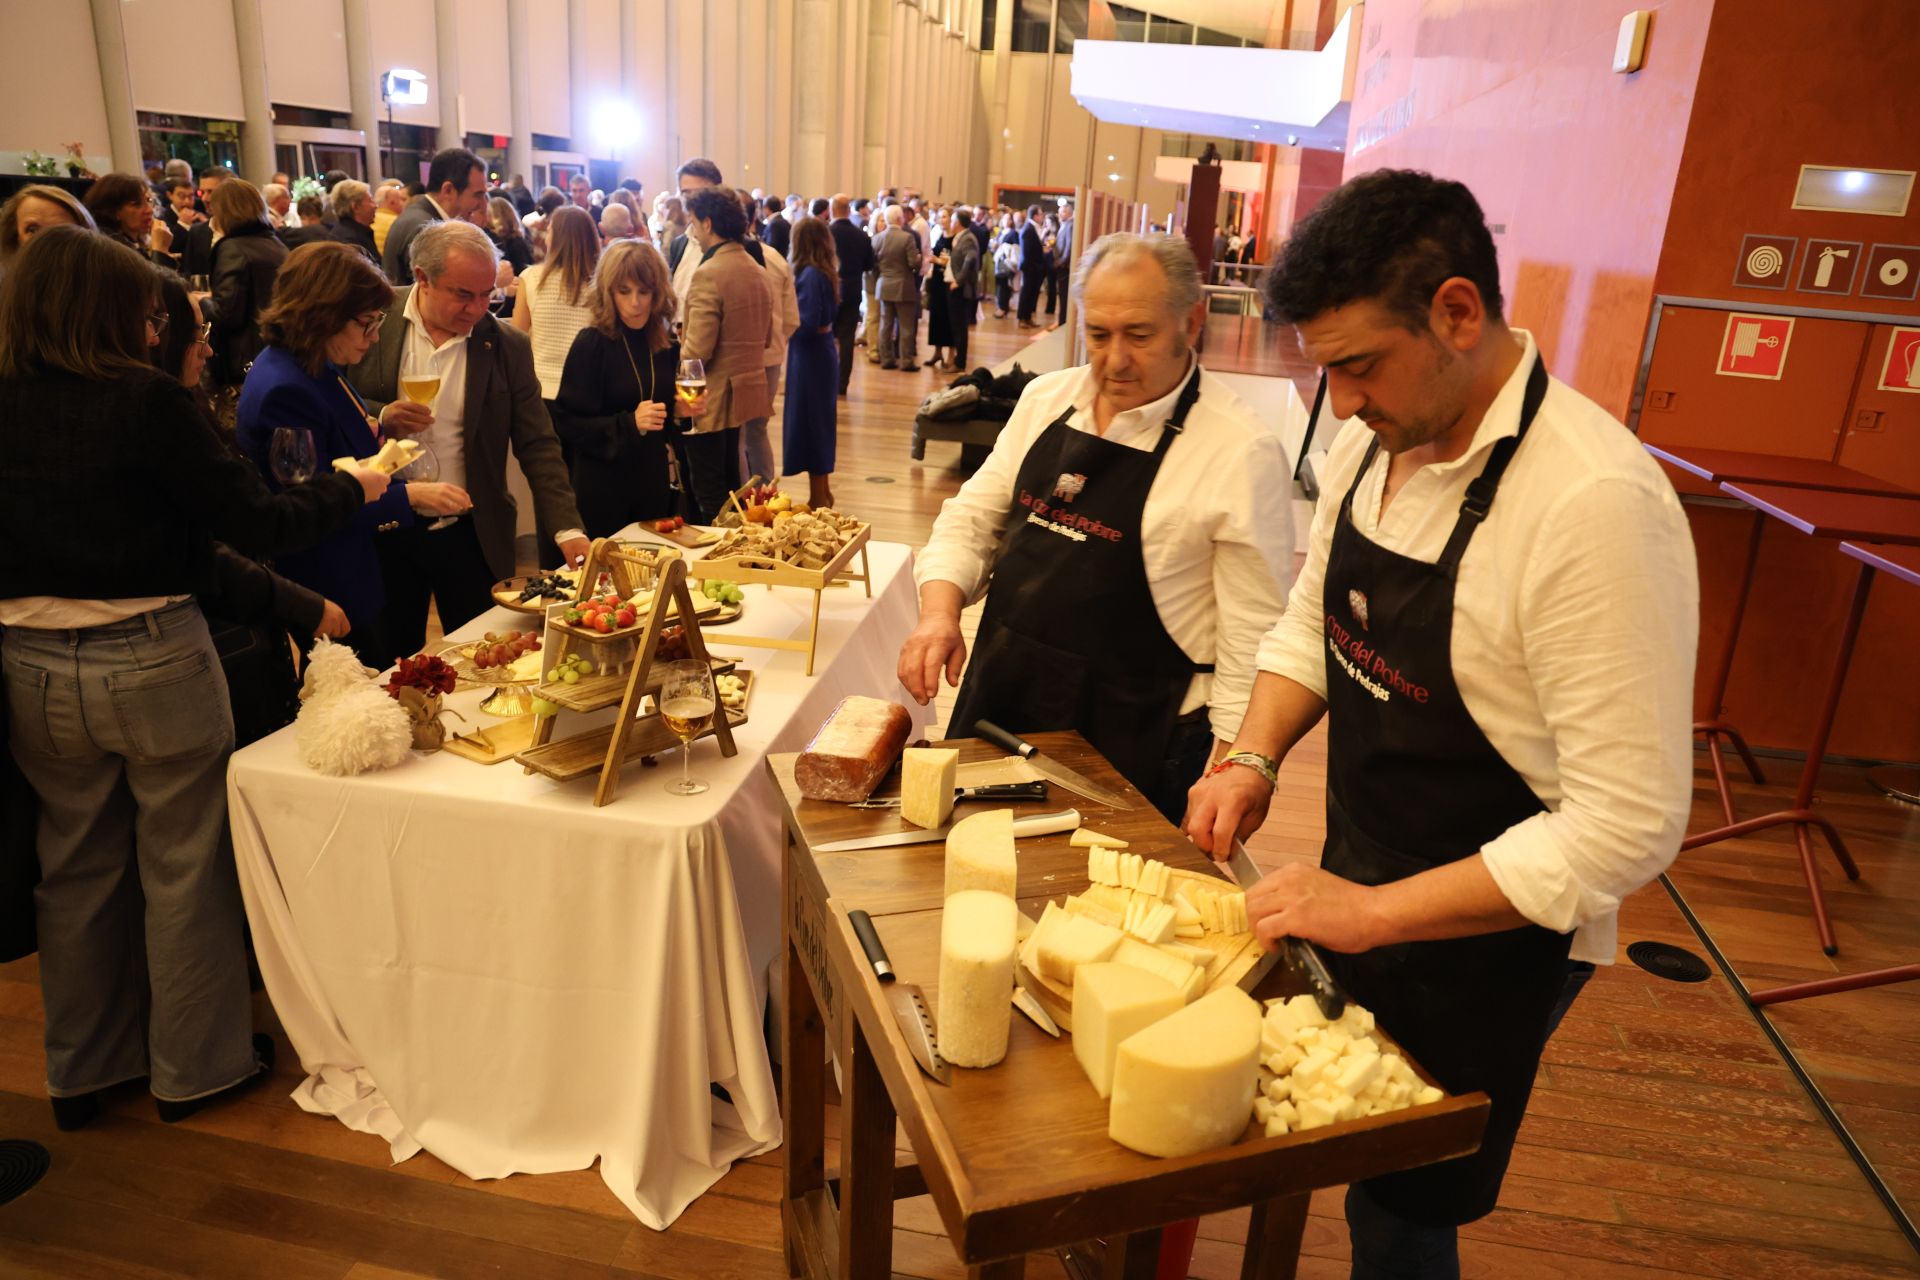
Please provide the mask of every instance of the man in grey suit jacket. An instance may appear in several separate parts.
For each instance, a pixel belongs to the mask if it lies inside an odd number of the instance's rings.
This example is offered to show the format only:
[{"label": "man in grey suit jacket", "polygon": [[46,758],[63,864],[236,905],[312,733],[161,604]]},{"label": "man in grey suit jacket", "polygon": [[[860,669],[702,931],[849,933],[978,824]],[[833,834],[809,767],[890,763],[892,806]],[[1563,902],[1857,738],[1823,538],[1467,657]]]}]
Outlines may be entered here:
[{"label": "man in grey suit jacket", "polygon": [[916,371],[917,335],[920,307],[920,275],[921,253],[918,237],[905,227],[902,207],[895,205],[886,208],[888,228],[874,244],[879,277],[878,294],[881,306],[880,349],[882,368]]},{"label": "man in grey suit jacket", "polygon": [[[439,481],[464,487],[473,501],[470,516],[416,524],[378,539],[387,596],[385,622],[389,644],[402,654],[417,652],[424,642],[428,602],[436,603],[443,630],[453,630],[492,606],[491,584],[515,572],[516,505],[507,488],[506,468],[509,445],[534,495],[538,527],[550,531],[570,565],[589,551],[558,442],[543,403],[528,338],[517,329],[499,324],[487,311],[499,260],[491,240],[471,222],[440,221],[420,231],[412,244],[413,286],[398,291],[375,346],[349,374],[387,435],[413,437],[433,452]],[[438,389],[427,404],[410,403],[398,394],[401,378],[438,378]]]},{"label": "man in grey suit jacket", "polygon": [[413,282],[409,253],[413,240],[425,227],[446,219],[465,219],[487,202],[485,164],[472,152],[464,148],[450,148],[436,153],[429,168],[427,193],[412,198],[388,230],[383,253],[383,269],[395,286],[406,286]]}]

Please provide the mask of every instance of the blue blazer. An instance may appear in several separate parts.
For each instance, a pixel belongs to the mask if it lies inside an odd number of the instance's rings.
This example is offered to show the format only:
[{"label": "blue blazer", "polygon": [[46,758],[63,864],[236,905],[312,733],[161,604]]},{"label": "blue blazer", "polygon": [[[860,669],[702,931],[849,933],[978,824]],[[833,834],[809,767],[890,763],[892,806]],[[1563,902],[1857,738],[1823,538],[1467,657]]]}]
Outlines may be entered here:
[{"label": "blue blazer", "polygon": [[[263,348],[247,374],[238,404],[237,441],[242,451],[252,460],[271,489],[281,488],[270,467],[270,448],[275,427],[304,427],[314,434],[317,473],[325,473],[337,457],[366,457],[377,451],[379,443],[337,366],[326,364],[318,377],[310,376],[291,353],[276,344]],[[287,578],[321,593],[342,607],[356,631],[377,625],[385,608],[385,590],[374,539],[381,533],[412,525],[415,517],[407,502],[405,482],[395,481],[379,501],[363,505],[346,526],[310,549],[276,557],[275,568]]]}]

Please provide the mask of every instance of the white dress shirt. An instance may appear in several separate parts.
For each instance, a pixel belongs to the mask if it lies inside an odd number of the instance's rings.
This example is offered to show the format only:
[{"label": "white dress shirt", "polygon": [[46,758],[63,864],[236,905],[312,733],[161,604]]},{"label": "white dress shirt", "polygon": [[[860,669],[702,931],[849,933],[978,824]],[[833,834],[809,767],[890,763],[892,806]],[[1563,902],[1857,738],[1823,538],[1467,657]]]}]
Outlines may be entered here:
[{"label": "white dress shirt", "polygon": [[432,449],[437,461],[439,482],[465,488],[464,423],[468,334],[453,335],[437,346],[429,335],[418,307],[417,290],[410,290],[403,311],[407,326],[398,369],[398,377],[439,377],[440,385],[431,407],[435,419],[432,426],[414,438]]},{"label": "white dress shirt", "polygon": [[[1627,428],[1578,392],[1555,379],[1498,488],[1496,501],[1459,565],[1451,645],[1453,673],[1467,710],[1494,748],[1548,809],[1511,827],[1480,850],[1498,886],[1520,913],[1546,928],[1575,932],[1572,959],[1613,963],[1619,901],[1666,869],[1678,851],[1692,799],[1692,696],[1698,613],[1697,568],[1689,529],[1673,488]],[[1381,513],[1388,458],[1382,451],[1355,490],[1354,529],[1386,550],[1435,563],[1454,527],[1466,488],[1481,472],[1497,439],[1514,435],[1536,347],[1530,335],[1515,329],[1526,354],[1490,407],[1464,456],[1417,470]],[[1352,420],[1334,440],[1305,562],[1280,621],[1259,647],[1259,666],[1326,695],[1326,645],[1322,585],[1339,506],[1374,434]]]},{"label": "white dress shirt", "polygon": [[[1145,502],[1140,540],[1148,583],[1162,626],[1193,662],[1215,664],[1215,674],[1195,674],[1181,708],[1183,714],[1208,703],[1215,737],[1229,741],[1237,734],[1251,691],[1256,649],[1282,611],[1292,552],[1289,474],[1281,442],[1226,385],[1200,369],[1201,394],[1163,459]],[[944,505],[915,567],[916,586],[935,580],[954,582],[972,601],[984,593],[1015,495],[1016,478],[1029,449],[1062,410],[1072,405],[1071,429],[1093,433],[1095,381],[1085,366],[1039,376],[1029,383],[985,464]],[[1158,444],[1181,388],[1157,401],[1114,416],[1104,437],[1113,443],[1151,453]]]}]

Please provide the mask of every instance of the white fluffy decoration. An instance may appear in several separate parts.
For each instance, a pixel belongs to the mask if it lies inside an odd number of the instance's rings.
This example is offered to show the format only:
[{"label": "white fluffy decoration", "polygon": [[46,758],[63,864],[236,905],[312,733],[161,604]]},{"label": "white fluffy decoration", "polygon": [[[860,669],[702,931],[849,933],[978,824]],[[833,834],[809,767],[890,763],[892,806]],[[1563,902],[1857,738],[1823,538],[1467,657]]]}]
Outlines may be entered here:
[{"label": "white fluffy decoration", "polygon": [[396,766],[410,755],[412,728],[408,712],[374,681],[375,673],[361,664],[352,650],[323,638],[312,649],[302,691],[303,704],[296,721],[296,741],[304,762],[318,772],[337,777]]}]

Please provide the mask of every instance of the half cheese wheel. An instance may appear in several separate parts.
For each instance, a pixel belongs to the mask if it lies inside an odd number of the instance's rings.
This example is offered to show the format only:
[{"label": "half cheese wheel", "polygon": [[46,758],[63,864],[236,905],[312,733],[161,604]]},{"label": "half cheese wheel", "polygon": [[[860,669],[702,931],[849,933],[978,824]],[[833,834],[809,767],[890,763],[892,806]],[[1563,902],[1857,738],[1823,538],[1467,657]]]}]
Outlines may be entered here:
[{"label": "half cheese wheel", "polygon": [[954,824],[946,839],[944,895],[949,897],[964,890],[987,890],[1013,897],[1017,882],[1016,848],[1012,809],[997,809],[976,813]]},{"label": "half cheese wheel", "polygon": [[1116,1142],[1147,1155],[1165,1157],[1186,1156],[1230,1143],[1247,1128],[1258,1081],[1261,1015],[1260,1005],[1236,987],[1223,987],[1138,1032],[1119,1044],[1113,1074],[1108,1135]]},{"label": "half cheese wheel", "polygon": [[1102,962],[1082,964],[1076,972],[1072,1008],[1072,1042],[1075,1055],[1098,1094],[1104,1099],[1111,1095],[1113,1066],[1120,1044],[1131,1036],[1183,1007],[1182,994],[1168,981],[1129,966]]}]

